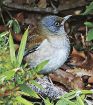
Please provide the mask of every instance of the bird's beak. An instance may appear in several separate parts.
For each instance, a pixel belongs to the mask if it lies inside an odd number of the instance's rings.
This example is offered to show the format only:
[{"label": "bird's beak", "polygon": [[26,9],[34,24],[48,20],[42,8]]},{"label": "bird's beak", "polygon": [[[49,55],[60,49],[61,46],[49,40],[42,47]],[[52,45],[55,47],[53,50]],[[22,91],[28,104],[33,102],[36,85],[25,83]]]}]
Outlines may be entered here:
[{"label": "bird's beak", "polygon": [[64,17],[64,21],[68,20],[72,15],[68,15]]},{"label": "bird's beak", "polygon": [[72,15],[68,15],[63,18],[64,19],[62,23],[60,24],[64,24]]}]

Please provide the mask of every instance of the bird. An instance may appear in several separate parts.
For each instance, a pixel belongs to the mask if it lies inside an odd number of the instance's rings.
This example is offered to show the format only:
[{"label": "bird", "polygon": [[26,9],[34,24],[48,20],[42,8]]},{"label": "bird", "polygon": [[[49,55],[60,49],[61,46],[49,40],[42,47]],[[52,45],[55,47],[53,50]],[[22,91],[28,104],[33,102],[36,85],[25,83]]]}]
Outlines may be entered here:
[{"label": "bird", "polygon": [[72,15],[68,15],[64,17],[63,18],[55,15],[49,15],[44,17],[38,22],[37,26],[37,30],[39,30],[35,32],[38,34],[35,34],[31,35],[31,36],[28,41],[27,48],[26,52],[24,56],[24,60],[27,62],[30,67],[30,68],[34,68],[35,67],[42,62],[48,60],[48,62],[44,67],[39,73],[42,74],[47,74],[53,72],[59,68],[64,64],[68,57],[70,52],[70,42],[67,34],[65,30],[65,23],[71,16]]}]

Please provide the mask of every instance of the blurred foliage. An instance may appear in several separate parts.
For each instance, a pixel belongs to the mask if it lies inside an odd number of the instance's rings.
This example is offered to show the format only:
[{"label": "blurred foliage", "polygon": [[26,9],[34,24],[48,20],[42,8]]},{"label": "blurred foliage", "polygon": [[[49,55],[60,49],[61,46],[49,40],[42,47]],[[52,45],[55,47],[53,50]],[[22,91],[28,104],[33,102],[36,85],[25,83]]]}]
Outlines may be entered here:
[{"label": "blurred foliage", "polygon": [[86,11],[85,9],[84,13],[81,14],[86,15],[93,13],[93,2],[92,2],[88,5],[90,6],[86,6]]},{"label": "blurred foliage", "polygon": [[89,30],[88,30],[86,38],[86,41],[90,41],[93,40],[93,23],[91,22],[85,22],[84,24],[87,26]]},{"label": "blurred foliage", "polygon": [[[88,33],[87,31],[86,41],[89,41],[93,40],[93,23],[91,22],[85,22],[84,24],[85,24],[87,28],[88,26]],[[93,2],[92,2],[88,5],[90,6],[86,6],[86,9],[84,13],[81,14],[84,15],[93,14]]]}]

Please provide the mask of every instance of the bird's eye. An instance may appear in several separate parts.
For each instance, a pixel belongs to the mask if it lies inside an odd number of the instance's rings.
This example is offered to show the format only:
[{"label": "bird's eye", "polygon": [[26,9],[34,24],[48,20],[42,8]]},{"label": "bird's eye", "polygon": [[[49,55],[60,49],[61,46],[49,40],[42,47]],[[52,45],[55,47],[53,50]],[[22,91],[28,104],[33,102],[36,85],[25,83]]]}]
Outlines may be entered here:
[{"label": "bird's eye", "polygon": [[60,22],[56,21],[55,24],[55,26],[59,27],[60,26]]}]

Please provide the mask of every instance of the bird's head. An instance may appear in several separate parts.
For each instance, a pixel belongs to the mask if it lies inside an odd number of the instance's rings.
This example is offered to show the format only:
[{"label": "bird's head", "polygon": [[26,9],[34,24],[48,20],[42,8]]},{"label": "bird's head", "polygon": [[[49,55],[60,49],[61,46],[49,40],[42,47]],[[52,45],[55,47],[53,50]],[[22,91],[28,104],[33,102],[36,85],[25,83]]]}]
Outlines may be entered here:
[{"label": "bird's head", "polygon": [[60,32],[63,33],[65,32],[64,25],[66,21],[66,19],[67,21],[70,16],[71,18],[71,15],[65,16],[64,18],[52,15],[44,17],[41,21],[41,25],[43,29],[43,32],[46,31],[50,32],[54,34],[54,33],[57,34]]}]

